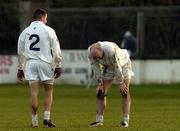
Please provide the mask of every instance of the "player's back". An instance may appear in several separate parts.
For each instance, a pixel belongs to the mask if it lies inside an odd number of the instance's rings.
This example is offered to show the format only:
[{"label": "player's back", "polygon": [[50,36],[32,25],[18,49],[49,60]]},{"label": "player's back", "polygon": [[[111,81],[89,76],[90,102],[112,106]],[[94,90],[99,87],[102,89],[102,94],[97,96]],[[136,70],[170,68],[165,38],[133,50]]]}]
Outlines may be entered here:
[{"label": "player's back", "polygon": [[112,61],[113,55],[117,55],[115,56],[118,57],[122,66],[126,64],[129,60],[129,56],[127,51],[128,50],[119,48],[117,44],[113,42],[106,41],[100,42],[99,42],[104,51],[105,55],[105,59],[104,57],[102,61],[105,63],[107,63],[113,61],[113,59]]},{"label": "player's back", "polygon": [[52,50],[52,41],[53,37],[51,37],[51,34],[53,34],[53,30],[49,27],[47,26],[43,23],[39,21],[35,21],[31,23],[30,26],[25,29],[25,55],[27,58],[28,59],[40,59],[48,63],[51,63],[53,61]]}]

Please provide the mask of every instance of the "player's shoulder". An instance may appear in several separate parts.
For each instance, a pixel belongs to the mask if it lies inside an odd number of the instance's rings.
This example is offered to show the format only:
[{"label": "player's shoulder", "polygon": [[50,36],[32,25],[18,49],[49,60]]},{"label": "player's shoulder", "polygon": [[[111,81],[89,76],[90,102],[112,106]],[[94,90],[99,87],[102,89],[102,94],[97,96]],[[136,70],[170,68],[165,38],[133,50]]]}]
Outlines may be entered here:
[{"label": "player's shoulder", "polygon": [[31,27],[29,26],[27,27],[23,30],[21,31],[23,32],[21,32],[19,37],[25,37],[26,33],[27,35],[28,29]]},{"label": "player's shoulder", "polygon": [[103,48],[107,50],[113,49],[115,45],[115,43],[108,41],[103,41],[98,43],[101,45],[102,49]]},{"label": "player's shoulder", "polygon": [[55,31],[53,28],[47,25],[44,25],[44,28],[49,32],[54,33]]}]

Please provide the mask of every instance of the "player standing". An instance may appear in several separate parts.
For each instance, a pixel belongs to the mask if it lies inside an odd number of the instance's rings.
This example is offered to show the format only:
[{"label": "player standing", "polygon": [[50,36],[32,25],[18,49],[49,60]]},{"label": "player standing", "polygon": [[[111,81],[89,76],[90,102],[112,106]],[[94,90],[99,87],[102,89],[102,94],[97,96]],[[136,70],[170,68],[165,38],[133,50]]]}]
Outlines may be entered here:
[{"label": "player standing", "polygon": [[131,76],[135,75],[132,71],[131,63],[127,50],[123,50],[118,47],[115,43],[107,41],[102,41],[104,42],[98,42],[91,45],[88,49],[88,54],[92,69],[94,73],[98,83],[96,87],[97,100],[97,104],[96,121],[90,124],[90,126],[102,126],[103,124],[104,119],[103,117],[106,106],[106,98],[108,90],[115,76],[118,78],[119,82],[119,88],[122,95],[122,107],[123,117],[120,124],[123,127],[127,127],[129,122],[129,118],[131,99],[129,89],[130,82]]},{"label": "player standing", "polygon": [[55,32],[52,28],[46,25],[47,21],[47,14],[46,10],[42,9],[36,9],[33,15],[33,20],[31,24],[24,30],[22,32],[19,37],[18,42],[18,69],[17,78],[22,81],[24,78],[29,81],[29,84],[31,88],[31,95],[32,117],[32,127],[37,127],[38,125],[38,101],[39,85],[41,81],[44,85],[45,94],[44,115],[44,119],[43,123],[48,127],[55,127],[55,124],[51,121],[50,116],[51,107],[53,99],[53,88],[54,78],[58,78],[61,74],[61,59],[62,59],[59,42]]}]

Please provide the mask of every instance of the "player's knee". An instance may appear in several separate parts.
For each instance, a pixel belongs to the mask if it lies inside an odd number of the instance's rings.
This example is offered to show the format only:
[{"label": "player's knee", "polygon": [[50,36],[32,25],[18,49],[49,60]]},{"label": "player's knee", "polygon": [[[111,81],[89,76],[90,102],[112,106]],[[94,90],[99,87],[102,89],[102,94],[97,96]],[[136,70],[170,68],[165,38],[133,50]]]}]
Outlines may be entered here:
[{"label": "player's knee", "polygon": [[127,98],[131,96],[130,95],[129,92],[124,93],[126,92],[121,92],[121,94],[123,98]]}]

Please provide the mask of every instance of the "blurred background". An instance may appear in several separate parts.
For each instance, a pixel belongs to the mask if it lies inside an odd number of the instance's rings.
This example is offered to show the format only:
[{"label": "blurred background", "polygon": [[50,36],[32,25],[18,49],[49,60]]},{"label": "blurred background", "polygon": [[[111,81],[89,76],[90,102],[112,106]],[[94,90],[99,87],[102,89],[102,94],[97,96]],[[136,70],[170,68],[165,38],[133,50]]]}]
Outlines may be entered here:
[{"label": "blurred background", "polygon": [[[141,83],[146,81],[144,76],[149,74],[147,71],[153,67],[160,67],[149,71],[155,72],[157,73],[148,77],[152,78],[159,76],[163,78],[160,82],[179,82],[179,71],[177,74],[177,70],[180,66],[179,62],[180,54],[180,46],[179,42],[180,38],[180,0],[1,0],[0,7],[1,10],[0,15],[0,30],[1,28],[0,37],[0,62],[1,68],[0,73],[2,77],[7,71],[4,66],[10,65],[15,61],[17,61],[10,57],[17,55],[17,42],[19,35],[23,29],[29,25],[31,21],[33,11],[37,8],[46,8],[48,11],[48,25],[55,29],[60,42],[62,51],[64,51],[64,59],[66,64],[69,59],[69,62],[76,58],[78,62],[84,61],[87,65],[86,52],[80,52],[85,50],[93,43],[99,41],[112,41],[116,43],[121,47],[125,37],[125,33],[129,32],[134,38],[136,43],[135,46],[135,55],[131,57],[133,61],[133,67],[138,78],[138,80],[134,80],[134,83]],[[76,72],[89,72],[88,69],[82,68],[84,69],[77,69]],[[71,73],[71,68],[64,68],[64,73]],[[161,73],[170,69],[170,72],[163,74]],[[157,81],[147,81],[149,82],[156,83]],[[160,71],[163,66],[164,70]],[[85,77],[88,79],[89,75]],[[164,78],[166,76],[167,79]]]},{"label": "blurred background", "polygon": [[2,0],[0,4],[1,11],[0,28],[1,29],[0,36],[1,43],[0,46],[0,54],[16,54],[18,34],[31,22],[31,16],[34,10],[39,7],[47,8],[49,13],[48,24],[55,29],[60,40],[62,49],[86,49],[90,44],[99,40],[109,40],[121,44],[123,37],[125,31],[129,30],[135,35],[138,41],[138,58],[142,59],[145,58],[161,58],[165,59],[170,58],[180,58],[180,46],[179,42],[180,38],[180,5],[179,7],[180,1],[176,0],[91,0],[42,0]]}]

